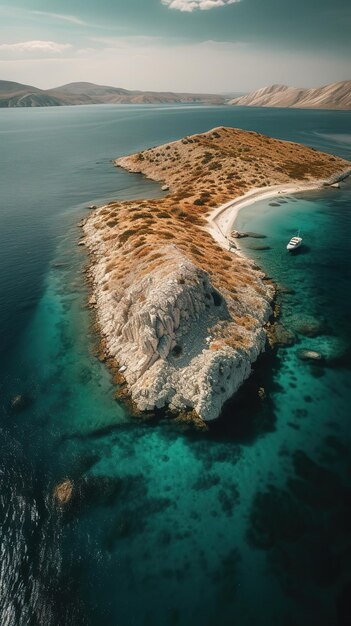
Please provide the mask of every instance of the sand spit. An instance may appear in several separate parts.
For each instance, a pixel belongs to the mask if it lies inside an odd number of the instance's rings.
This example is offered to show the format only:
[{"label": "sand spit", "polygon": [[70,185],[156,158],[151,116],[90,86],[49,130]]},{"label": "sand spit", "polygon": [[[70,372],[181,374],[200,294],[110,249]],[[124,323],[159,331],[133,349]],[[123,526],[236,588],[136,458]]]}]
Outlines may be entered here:
[{"label": "sand spit", "polygon": [[167,406],[176,412],[190,409],[205,421],[218,417],[224,403],[250,374],[252,364],[265,347],[266,337],[265,328],[269,320],[274,289],[253,262],[223,248],[228,245],[214,236],[220,220],[229,218],[222,205],[230,202],[237,210],[240,202],[254,201],[262,190],[271,186],[313,186],[351,167],[347,161],[293,143],[274,140],[256,133],[221,127],[117,160],[116,165],[141,173],[169,187],[169,196],[156,200],[113,202],[94,211],[83,223],[84,241],[90,252],[90,275],[93,287],[92,301],[96,307],[97,319],[107,355],[118,363],[128,391],[137,408],[142,411]]}]

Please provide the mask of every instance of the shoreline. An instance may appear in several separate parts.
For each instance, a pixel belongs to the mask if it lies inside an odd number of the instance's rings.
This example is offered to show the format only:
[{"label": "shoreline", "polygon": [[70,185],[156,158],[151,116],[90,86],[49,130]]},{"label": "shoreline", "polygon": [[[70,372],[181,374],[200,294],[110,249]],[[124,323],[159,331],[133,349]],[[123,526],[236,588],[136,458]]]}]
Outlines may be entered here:
[{"label": "shoreline", "polygon": [[253,364],[266,347],[267,324],[271,316],[275,289],[255,263],[232,244],[229,255],[227,236],[240,209],[257,201],[279,195],[317,189],[348,166],[348,162],[303,146],[269,138],[255,132],[219,127],[202,134],[194,135],[118,159],[114,164],[132,172],[143,174],[172,190],[162,198],[110,202],[94,211],[83,223],[84,241],[91,256],[89,274],[93,288],[91,303],[95,309],[106,357],[118,367],[116,382],[125,382],[123,392],[141,413],[167,407],[174,413],[190,412],[204,421],[211,421],[220,415],[223,405],[250,375]]},{"label": "shoreline", "polygon": [[276,185],[268,187],[255,188],[239,197],[227,202],[213,210],[207,218],[208,225],[207,229],[217,243],[227,250],[234,248],[234,252],[240,255],[239,239],[235,241],[235,247],[230,244],[229,237],[240,211],[245,208],[263,200],[275,198],[280,195],[294,194],[302,192],[311,191],[322,189],[325,181],[321,180],[307,185]]},{"label": "shoreline", "polygon": [[266,199],[271,199],[281,195],[290,195],[329,188],[337,182],[344,181],[351,176],[351,170],[347,169],[328,181],[322,179],[312,182],[314,183],[288,185],[284,184],[278,185],[272,185],[268,187],[256,187],[242,195],[227,202],[214,209],[207,218],[208,225],[207,230],[212,236],[223,248],[231,250],[234,247],[236,252],[240,254],[239,238],[235,243],[236,247],[230,246],[229,237],[232,229],[236,222],[239,212],[244,208]]}]

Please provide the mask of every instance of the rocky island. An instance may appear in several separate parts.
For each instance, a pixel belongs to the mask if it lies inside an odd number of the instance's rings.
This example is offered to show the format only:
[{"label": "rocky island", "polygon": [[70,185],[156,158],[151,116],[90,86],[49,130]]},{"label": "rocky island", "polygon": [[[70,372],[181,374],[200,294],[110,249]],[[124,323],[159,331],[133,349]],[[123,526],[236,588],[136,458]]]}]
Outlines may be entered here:
[{"label": "rocky island", "polygon": [[112,202],[93,211],[83,223],[84,241],[90,254],[89,275],[93,292],[90,301],[94,307],[105,353],[117,367],[125,390],[139,411],[165,407],[176,412],[191,411],[205,421],[217,418],[225,401],[231,397],[250,374],[252,364],[265,347],[274,287],[255,264],[228,244],[227,234],[234,221],[234,214],[244,201],[256,200],[259,195],[317,187],[351,167],[347,161],[295,143],[277,140],[253,132],[221,127],[116,160],[116,165],[161,182],[168,195],[160,199]]}]

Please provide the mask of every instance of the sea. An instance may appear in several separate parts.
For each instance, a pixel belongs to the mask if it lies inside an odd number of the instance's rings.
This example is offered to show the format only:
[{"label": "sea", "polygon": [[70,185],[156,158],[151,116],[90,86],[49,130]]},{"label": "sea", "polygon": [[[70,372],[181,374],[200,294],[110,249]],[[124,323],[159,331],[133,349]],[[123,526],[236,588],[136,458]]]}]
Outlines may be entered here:
[{"label": "sea", "polygon": [[[160,185],[113,167],[114,158],[222,125],[257,131],[278,138],[300,142],[351,160],[351,112],[228,107],[102,105],[0,110],[0,625],[8,626],[343,626],[350,623],[351,605],[351,256],[351,185],[262,201],[241,210],[235,227],[256,235],[239,241],[242,248],[278,286],[281,345],[260,357],[243,389],[225,406],[221,417],[204,432],[182,427],[163,417],[143,422],[135,418],[116,399],[110,373],[98,357],[98,344],[91,312],[87,306],[86,251],[78,244],[81,233],[79,222],[90,213],[87,207],[118,199],[161,197]],[[77,494],[71,506],[59,508],[52,497],[55,486],[67,479],[73,481]],[[296,254],[286,253],[287,241],[300,229],[304,243]],[[305,360],[307,350],[317,353],[318,359]]]}]

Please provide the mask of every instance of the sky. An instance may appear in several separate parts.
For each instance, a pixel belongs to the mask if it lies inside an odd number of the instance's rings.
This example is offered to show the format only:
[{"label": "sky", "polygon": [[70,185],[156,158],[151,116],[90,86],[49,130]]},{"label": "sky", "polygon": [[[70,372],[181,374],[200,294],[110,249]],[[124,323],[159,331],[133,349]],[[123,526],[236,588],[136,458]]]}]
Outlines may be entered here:
[{"label": "sky", "polygon": [[351,2],[347,0],[75,0],[13,0],[11,4],[0,1],[0,80],[10,80],[36,86],[44,89],[76,81],[87,81],[130,89],[221,93],[244,92],[275,83],[280,83],[304,87],[317,86],[351,78]]}]

